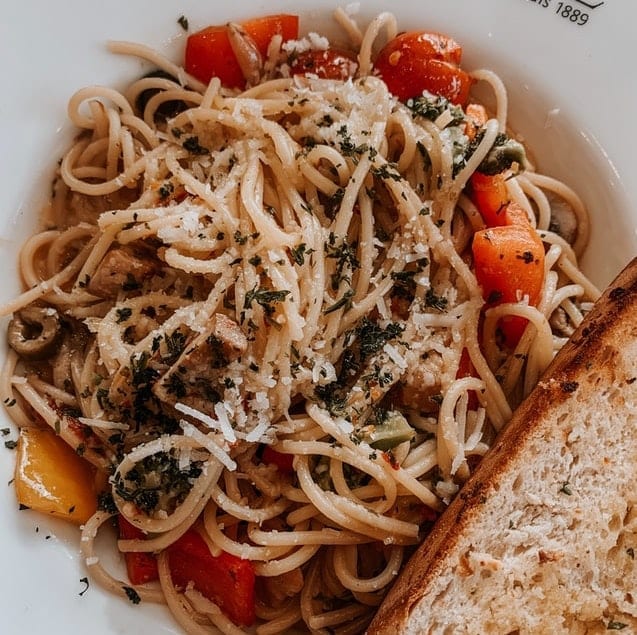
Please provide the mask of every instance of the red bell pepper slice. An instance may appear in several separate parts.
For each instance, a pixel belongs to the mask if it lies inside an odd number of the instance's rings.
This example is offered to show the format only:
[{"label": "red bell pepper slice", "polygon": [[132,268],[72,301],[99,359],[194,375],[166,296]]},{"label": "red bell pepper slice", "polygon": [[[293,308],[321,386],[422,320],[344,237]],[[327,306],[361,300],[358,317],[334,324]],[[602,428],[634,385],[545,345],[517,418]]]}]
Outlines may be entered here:
[{"label": "red bell pepper slice", "polygon": [[[231,88],[245,88],[245,79],[231,46],[225,25],[210,26],[190,35],[187,40],[185,54],[185,71],[207,84],[212,77],[219,77],[223,86]],[[283,41],[298,38],[298,15],[276,14],[243,22],[241,26],[252,39],[262,56],[266,56],[268,45],[274,35],[281,34]]]},{"label": "red bell pepper slice", "polygon": [[264,464],[274,464],[282,474],[293,474],[294,472],[293,461],[294,455],[279,452],[274,450],[271,446],[267,445],[263,449],[262,460]]},{"label": "red bell pepper slice", "polygon": [[184,589],[191,583],[205,597],[219,606],[222,611],[238,626],[251,626],[255,620],[255,573],[251,562],[223,552],[218,556],[213,556],[204,540],[197,531],[190,529],[167,549],[169,567],[172,580],[176,587]]},{"label": "red bell pepper slice", "polygon": [[[128,577],[132,585],[139,585],[158,580],[158,570],[157,561],[154,555],[148,552],[126,552],[124,555]],[[145,539],[146,536],[143,531],[139,529],[130,523],[120,514],[118,520],[119,535],[121,539],[129,540],[136,539]]]}]

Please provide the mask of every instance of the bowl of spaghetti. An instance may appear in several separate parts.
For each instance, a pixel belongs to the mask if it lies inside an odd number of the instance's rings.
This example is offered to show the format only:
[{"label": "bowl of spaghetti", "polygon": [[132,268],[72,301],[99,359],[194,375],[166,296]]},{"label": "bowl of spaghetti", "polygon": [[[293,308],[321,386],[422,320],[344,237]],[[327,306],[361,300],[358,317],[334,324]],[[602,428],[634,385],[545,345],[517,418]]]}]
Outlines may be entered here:
[{"label": "bowl of spaghetti", "polygon": [[0,587],[10,600],[7,620],[16,628],[54,628],[105,633],[362,632],[416,545],[420,543],[608,281],[637,251],[633,184],[627,178],[635,134],[621,115],[637,102],[635,86],[609,77],[628,55],[630,10],[607,2],[473,2],[401,4],[316,2],[310,10],[286,3],[241,2],[234,10],[186,2],[177,14],[169,4],[116,2],[104,7],[82,2],[74,16],[55,13],[49,6],[11,7],[4,46],[14,98],[4,106],[2,260],[8,270],[0,301],[8,341],[3,351],[4,454],[0,464],[11,486],[2,494],[5,568]]}]

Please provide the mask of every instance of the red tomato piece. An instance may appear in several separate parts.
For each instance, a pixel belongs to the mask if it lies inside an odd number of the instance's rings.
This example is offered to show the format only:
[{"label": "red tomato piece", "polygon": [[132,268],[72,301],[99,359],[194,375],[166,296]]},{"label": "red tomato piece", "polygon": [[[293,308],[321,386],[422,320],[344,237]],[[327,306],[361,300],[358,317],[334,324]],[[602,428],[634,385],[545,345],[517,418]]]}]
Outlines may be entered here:
[{"label": "red tomato piece", "polygon": [[173,583],[184,590],[191,582],[197,591],[216,604],[236,625],[249,626],[255,622],[255,574],[252,564],[248,561],[224,552],[217,556],[212,555],[205,541],[197,531],[190,529],[167,549],[169,566]]},{"label": "red tomato piece", "polygon": [[386,45],[390,54],[397,50],[403,53],[407,52],[411,55],[416,55],[422,58],[437,59],[459,65],[462,57],[462,47],[452,38],[443,34],[435,32],[417,31],[412,31],[400,34]]},{"label": "red tomato piece", "polygon": [[329,48],[325,50],[310,50],[300,53],[290,65],[290,72],[292,75],[305,74],[310,74],[315,75],[322,79],[346,80],[354,75],[357,69],[357,62],[355,56],[350,52],[337,49]]},{"label": "red tomato piece", "polygon": [[[223,86],[231,88],[245,88],[245,79],[232,49],[225,25],[218,26],[210,26],[190,35],[187,40],[185,54],[185,70],[204,83],[208,83],[212,77],[219,77]],[[298,38],[298,15],[279,14],[250,20],[242,24],[245,31],[253,40],[261,55],[266,56],[268,46],[273,36],[280,33],[284,41]]]},{"label": "red tomato piece", "polygon": [[[156,557],[152,553],[144,552],[127,552],[124,554],[129,581],[134,585],[139,585],[154,581],[158,579],[158,569]],[[144,539],[146,536],[143,531],[139,529],[130,523],[120,514],[118,518],[119,537],[127,540],[138,539]]]},{"label": "red tomato piece", "polygon": [[488,120],[488,115],[486,109],[483,105],[475,103],[468,103],[465,109],[466,116],[472,120],[478,127],[480,127],[486,124]]},{"label": "red tomato piece", "polygon": [[245,84],[245,79],[231,47],[225,26],[211,26],[189,36],[186,43],[185,60],[185,70],[204,83],[208,83],[212,77],[218,77],[223,85],[230,88],[243,88]]},{"label": "red tomato piece", "polygon": [[422,522],[435,522],[440,515],[437,511],[428,506],[423,504],[421,507]]},{"label": "red tomato piece", "polygon": [[285,14],[275,14],[277,15],[266,16],[250,20],[242,23],[242,25],[248,35],[251,37],[262,56],[266,56],[268,47],[273,36],[279,34],[281,34],[283,42],[290,40],[298,39],[299,35],[299,19],[297,15]]},{"label": "red tomato piece", "polygon": [[474,139],[479,129],[487,123],[488,119],[488,115],[486,109],[480,104],[471,103],[466,105],[465,110],[466,119],[465,128],[465,133],[470,141]]},{"label": "red tomato piece", "polygon": [[471,187],[471,197],[487,226],[492,227],[506,224],[503,212],[510,199],[507,191],[506,184],[505,175],[501,173],[493,175],[488,175],[478,172],[474,172],[470,179]]},{"label": "red tomato piece", "polygon": [[529,228],[530,224],[529,218],[525,210],[515,202],[509,202],[505,207],[503,214],[504,225],[509,226],[517,225]]},{"label": "red tomato piece", "polygon": [[444,97],[455,104],[464,104],[468,99],[472,81],[469,75],[458,66],[462,53],[460,45],[451,38],[441,34],[425,32],[408,32],[398,36],[386,44],[379,54],[374,64],[375,69],[393,94],[403,101],[421,95],[424,90]]},{"label": "red tomato piece", "polygon": [[279,471],[285,474],[294,474],[293,461],[293,455],[279,452],[275,450],[270,446],[266,445],[263,450],[262,459],[263,463],[276,465]]},{"label": "red tomato piece", "polygon": [[[539,301],[544,281],[544,259],[545,255],[543,243],[528,221],[522,217],[517,206],[512,206],[512,212],[506,216],[511,224],[485,229],[475,233],[472,246],[475,272],[485,300],[491,307],[502,303],[517,302],[524,296],[528,296],[530,305],[536,306]],[[512,348],[517,344],[525,329],[527,320],[516,315],[502,319],[501,325],[506,345]]]}]

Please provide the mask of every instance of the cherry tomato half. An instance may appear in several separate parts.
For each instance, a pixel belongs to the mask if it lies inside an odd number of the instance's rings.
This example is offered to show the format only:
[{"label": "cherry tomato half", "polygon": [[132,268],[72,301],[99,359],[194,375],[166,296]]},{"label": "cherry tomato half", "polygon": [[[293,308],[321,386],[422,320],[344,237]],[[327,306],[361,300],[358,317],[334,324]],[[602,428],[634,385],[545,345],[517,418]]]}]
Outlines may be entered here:
[{"label": "cherry tomato half", "polygon": [[458,66],[462,53],[460,45],[451,38],[438,33],[424,32],[408,32],[398,36],[386,44],[375,61],[374,68],[393,94],[403,101],[421,95],[424,90],[444,97],[455,104],[464,104],[468,99],[472,80],[469,75]]},{"label": "cherry tomato half", "polygon": [[[190,35],[187,39],[184,64],[186,71],[204,83],[208,83],[212,77],[219,77],[223,86],[231,88],[244,88],[245,79],[230,43],[225,25],[210,26]],[[262,56],[266,56],[268,44],[274,35],[280,34],[284,41],[298,38],[298,15],[278,14],[254,19],[242,23],[243,28],[253,41]]]},{"label": "cherry tomato half", "polygon": [[351,52],[333,48],[329,48],[325,50],[310,50],[300,53],[290,65],[290,72],[292,75],[307,74],[311,74],[323,79],[345,80],[354,75],[357,69],[357,62],[355,57]]}]

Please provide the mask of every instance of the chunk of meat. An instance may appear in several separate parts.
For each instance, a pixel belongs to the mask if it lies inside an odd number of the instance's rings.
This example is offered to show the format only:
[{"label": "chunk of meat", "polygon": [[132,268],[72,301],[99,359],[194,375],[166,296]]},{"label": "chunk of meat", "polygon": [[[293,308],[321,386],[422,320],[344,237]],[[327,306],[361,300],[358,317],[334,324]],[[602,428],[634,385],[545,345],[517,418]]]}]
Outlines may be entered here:
[{"label": "chunk of meat", "polygon": [[551,209],[550,230],[558,234],[571,245],[576,242],[578,230],[578,219],[571,205],[565,200],[559,196],[549,191],[545,192]]},{"label": "chunk of meat", "polygon": [[441,390],[440,380],[443,370],[443,359],[436,351],[430,351],[426,360],[412,369],[402,377],[400,389],[400,401],[403,405],[429,413],[437,411],[439,406],[438,398]]},{"label": "chunk of meat", "polygon": [[121,188],[121,189],[103,196],[94,196],[77,192],[71,192],[68,196],[65,207],[65,222],[66,226],[71,226],[81,222],[86,222],[95,224],[102,213],[113,210],[126,209],[132,203],[139,198],[140,192],[135,188]]},{"label": "chunk of meat", "polygon": [[144,280],[152,276],[157,270],[157,264],[149,258],[136,255],[124,248],[113,248],[105,255],[88,283],[88,291],[93,294],[104,298],[116,297],[121,291],[131,291],[140,287]]},{"label": "chunk of meat", "polygon": [[216,314],[211,318],[209,328],[194,339],[177,362],[177,366],[184,367],[191,373],[207,375],[210,369],[217,369],[226,367],[230,362],[239,358],[247,350],[247,338],[237,323],[223,314]]},{"label": "chunk of meat", "polygon": [[220,349],[224,358],[227,360],[224,365],[239,358],[247,349],[248,342],[244,333],[236,322],[223,314],[216,314],[212,317],[209,336],[213,341],[209,343],[212,348]]}]

